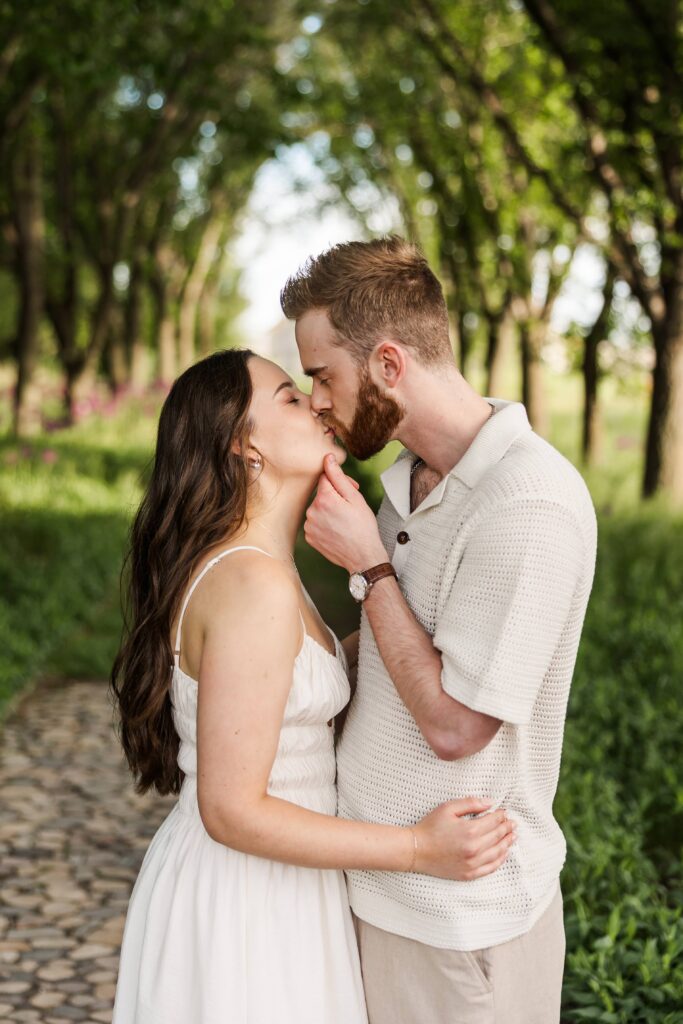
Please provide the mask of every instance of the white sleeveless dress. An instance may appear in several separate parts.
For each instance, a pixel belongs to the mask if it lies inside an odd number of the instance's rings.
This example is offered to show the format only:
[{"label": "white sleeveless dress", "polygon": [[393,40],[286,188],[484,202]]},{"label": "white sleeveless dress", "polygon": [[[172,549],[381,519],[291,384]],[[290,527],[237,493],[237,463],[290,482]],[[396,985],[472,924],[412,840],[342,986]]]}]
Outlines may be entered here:
[{"label": "white sleeveless dress", "polygon": [[[123,936],[112,1024],[368,1024],[359,960],[343,871],[292,866],[236,851],[213,840],[204,829],[198,810],[196,733],[197,683],[179,667],[180,628],[189,597],[202,577],[217,561],[244,546],[227,549],[210,561],[196,578],[185,599],[179,621],[171,688],[174,721],[181,743],[177,762],[185,774],[178,800],[150,842],[130,898]],[[297,658],[267,792],[323,814],[336,815],[335,758],[331,720],[350,700],[346,658],[341,643],[330,629],[337,652],[334,656],[306,632]]]}]

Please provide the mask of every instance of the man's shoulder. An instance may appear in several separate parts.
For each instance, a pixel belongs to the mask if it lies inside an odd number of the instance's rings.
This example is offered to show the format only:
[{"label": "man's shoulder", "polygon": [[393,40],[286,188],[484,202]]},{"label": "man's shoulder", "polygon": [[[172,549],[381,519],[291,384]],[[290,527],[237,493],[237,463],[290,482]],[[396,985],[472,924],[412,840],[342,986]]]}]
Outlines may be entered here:
[{"label": "man's shoulder", "polygon": [[490,485],[505,486],[510,492],[510,496],[538,495],[569,501],[590,499],[590,495],[582,475],[573,463],[554,446],[531,430],[513,443],[503,459],[491,470]]},{"label": "man's shoulder", "polygon": [[590,493],[583,477],[571,461],[552,445],[533,431],[529,431],[514,442],[501,460],[486,473],[476,489],[476,504],[481,511],[502,508],[509,504],[520,505],[542,501],[565,508],[579,523],[590,526],[595,520],[595,511]]}]

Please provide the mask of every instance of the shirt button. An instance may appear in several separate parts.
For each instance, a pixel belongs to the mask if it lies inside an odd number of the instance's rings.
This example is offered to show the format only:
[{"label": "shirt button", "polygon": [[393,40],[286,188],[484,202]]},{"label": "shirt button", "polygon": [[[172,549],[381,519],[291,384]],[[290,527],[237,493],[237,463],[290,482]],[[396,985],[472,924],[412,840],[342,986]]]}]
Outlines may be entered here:
[{"label": "shirt button", "polygon": [[398,533],[397,538],[398,543],[403,545],[407,543],[410,539],[409,535],[406,531],[402,531]]}]

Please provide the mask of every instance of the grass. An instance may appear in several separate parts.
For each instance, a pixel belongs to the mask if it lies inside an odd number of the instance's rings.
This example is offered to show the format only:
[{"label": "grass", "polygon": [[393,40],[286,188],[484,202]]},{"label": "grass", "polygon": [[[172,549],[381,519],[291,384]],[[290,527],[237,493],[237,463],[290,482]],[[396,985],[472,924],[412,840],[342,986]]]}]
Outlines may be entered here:
[{"label": "grass", "polygon": [[139,479],[153,445],[155,421],[143,403],[132,403],[114,420],[96,419],[69,430],[18,445],[7,436],[0,441],[0,521],[5,541],[0,549],[0,574],[3,580],[3,599],[0,603],[0,713],[23,687],[39,674],[101,679],[107,676],[120,634],[118,578],[130,517],[140,495]]}]

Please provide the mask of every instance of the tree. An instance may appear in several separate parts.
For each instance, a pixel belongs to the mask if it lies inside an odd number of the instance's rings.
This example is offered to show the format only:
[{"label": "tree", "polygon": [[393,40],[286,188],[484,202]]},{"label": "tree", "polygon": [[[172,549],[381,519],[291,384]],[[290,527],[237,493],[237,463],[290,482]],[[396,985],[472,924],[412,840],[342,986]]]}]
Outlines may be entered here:
[{"label": "tree", "polygon": [[551,5],[545,0],[526,0],[526,16],[537,29],[533,42],[551,54],[546,71],[557,86],[564,87],[572,118],[560,120],[561,134],[549,133],[543,158],[537,151],[529,117],[533,76],[515,75],[516,114],[510,101],[509,81],[496,81],[463,37],[460,6],[446,8],[436,0],[419,0],[412,8],[417,34],[447,68],[465,80],[491,114],[513,157],[533,178],[543,182],[553,203],[590,238],[595,236],[585,209],[576,203],[566,185],[583,177],[605,200],[609,234],[608,256],[641,304],[650,321],[656,356],[642,493],[649,497],[663,486],[677,501],[683,499],[683,199],[681,110],[682,62],[678,6],[665,0],[646,5],[637,0],[617,0],[597,5],[568,0]]},{"label": "tree", "polygon": [[[75,0],[56,6],[39,0],[30,6],[0,5],[0,22],[10,42],[0,57],[0,79],[11,65],[14,88],[0,109],[5,145],[0,154],[4,172],[8,169],[8,153],[24,146],[23,166],[37,165],[35,142],[21,142],[18,125],[29,115],[41,141],[39,174],[25,179],[23,208],[28,211],[28,180],[44,212],[46,261],[36,257],[37,241],[29,252],[18,229],[6,230],[20,210],[4,192],[0,219],[10,240],[7,262],[20,284],[19,269],[33,268],[29,287],[22,290],[19,336],[34,339],[21,349],[36,352],[36,330],[45,309],[52,327],[65,377],[67,410],[72,414],[79,390],[87,389],[104,365],[115,387],[141,366],[145,290],[153,288],[162,348],[162,375],[175,374],[181,340],[180,366],[193,359],[196,310],[218,245],[245,199],[255,170],[283,138],[274,97],[273,50],[288,24],[273,0],[249,10],[225,0],[192,0],[171,10],[157,0],[141,5],[96,0],[86,6]],[[178,270],[178,281],[160,279],[172,266]],[[42,289],[37,279],[43,262],[47,268]]]},{"label": "tree", "polygon": [[[500,382],[503,359],[510,351],[516,326],[520,335],[524,394],[532,420],[538,431],[545,431],[544,395],[537,370],[552,308],[580,233],[577,226],[554,208],[542,187],[510,159],[510,142],[497,131],[494,119],[465,82],[427,46],[421,46],[409,13],[386,2],[375,2],[369,7],[337,2],[309,49],[300,45],[301,58],[291,66],[292,79],[305,83],[310,112],[303,131],[329,132],[330,152],[322,155],[321,166],[356,209],[367,198],[368,217],[374,216],[373,187],[394,194],[406,229],[438,262],[457,338],[460,368],[466,375],[476,331],[484,345],[488,393],[494,393]],[[543,298],[531,293],[539,260],[549,268],[547,289]],[[471,19],[471,33],[483,35],[476,16]]]}]

